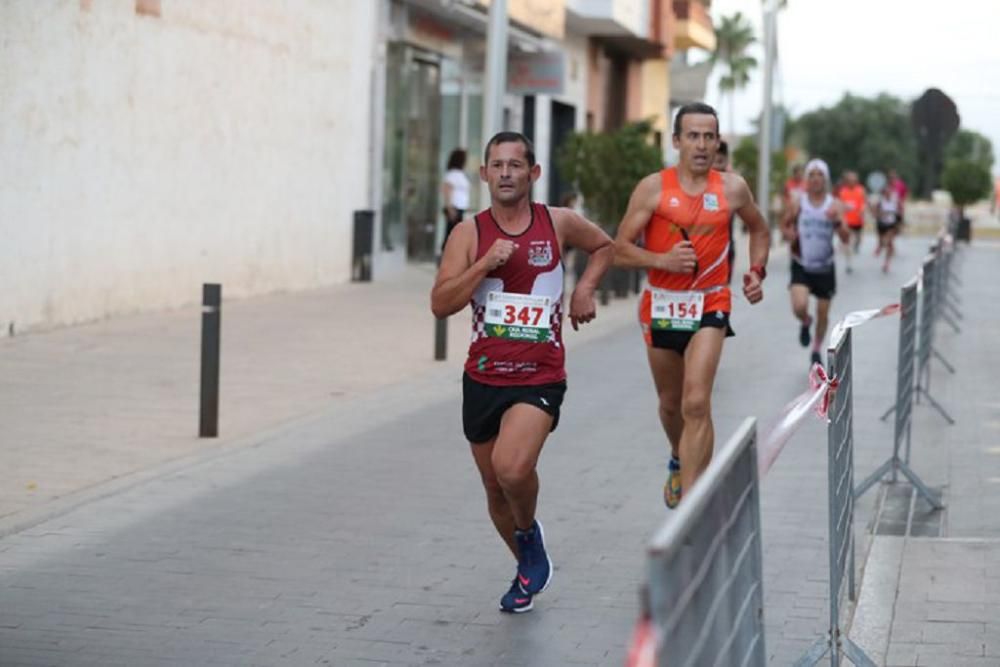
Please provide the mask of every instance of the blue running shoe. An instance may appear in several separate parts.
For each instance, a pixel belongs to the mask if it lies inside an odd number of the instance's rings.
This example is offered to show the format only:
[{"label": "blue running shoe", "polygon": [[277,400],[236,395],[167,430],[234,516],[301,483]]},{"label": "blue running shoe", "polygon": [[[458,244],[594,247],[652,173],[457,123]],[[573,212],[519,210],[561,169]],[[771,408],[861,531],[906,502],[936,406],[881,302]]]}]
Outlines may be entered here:
[{"label": "blue running shoe", "polygon": [[544,545],[544,536],[541,524],[536,520],[531,528],[525,531],[515,530],[515,536],[520,556],[518,565],[517,582],[523,592],[533,595],[540,593],[549,585],[552,577],[552,564],[546,552]]},{"label": "blue running shoe", "polygon": [[680,461],[672,455],[668,465],[668,475],[665,483],[663,492],[665,505],[670,509],[676,508],[682,496],[682,490],[680,472]]},{"label": "blue running shoe", "polygon": [[511,613],[522,613],[527,612],[533,609],[532,595],[524,592],[519,585],[518,578],[516,577],[511,581],[511,586],[507,593],[501,599],[499,608],[502,612]]}]

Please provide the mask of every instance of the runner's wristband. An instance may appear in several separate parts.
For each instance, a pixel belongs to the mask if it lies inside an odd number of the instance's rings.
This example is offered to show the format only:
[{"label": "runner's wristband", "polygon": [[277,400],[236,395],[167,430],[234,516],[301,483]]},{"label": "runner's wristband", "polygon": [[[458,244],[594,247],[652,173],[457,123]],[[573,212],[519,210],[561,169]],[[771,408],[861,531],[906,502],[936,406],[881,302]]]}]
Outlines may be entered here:
[{"label": "runner's wristband", "polygon": [[766,277],[766,268],[762,265],[752,265],[749,270],[752,272],[756,273],[760,281],[763,281]]}]

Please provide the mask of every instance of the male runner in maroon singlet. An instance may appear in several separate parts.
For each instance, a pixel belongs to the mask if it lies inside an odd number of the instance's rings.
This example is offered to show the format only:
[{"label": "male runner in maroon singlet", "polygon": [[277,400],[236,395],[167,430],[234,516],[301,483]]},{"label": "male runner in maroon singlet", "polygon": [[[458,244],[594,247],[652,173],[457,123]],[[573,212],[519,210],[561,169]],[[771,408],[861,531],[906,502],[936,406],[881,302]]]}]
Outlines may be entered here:
[{"label": "male runner in maroon singlet", "polygon": [[446,244],[431,298],[433,314],[440,318],[452,315],[471,303],[473,319],[471,344],[463,378],[463,427],[486,492],[489,513],[495,527],[517,560],[517,573],[500,602],[501,611],[517,613],[531,610],[533,596],[545,590],[552,578],[552,565],[545,549],[542,525],[534,518],[539,487],[536,465],[547,435],[556,428],[566,387],[565,358],[562,337],[562,249],[567,243],[591,255],[586,269],[578,282],[569,303],[569,317],[574,329],[596,317],[594,291],[613,260],[613,242],[602,230],[573,211],[530,202],[531,185],[541,176],[530,140],[516,132],[500,132],[488,142],[479,176],[489,185],[491,207],[456,225]]}]

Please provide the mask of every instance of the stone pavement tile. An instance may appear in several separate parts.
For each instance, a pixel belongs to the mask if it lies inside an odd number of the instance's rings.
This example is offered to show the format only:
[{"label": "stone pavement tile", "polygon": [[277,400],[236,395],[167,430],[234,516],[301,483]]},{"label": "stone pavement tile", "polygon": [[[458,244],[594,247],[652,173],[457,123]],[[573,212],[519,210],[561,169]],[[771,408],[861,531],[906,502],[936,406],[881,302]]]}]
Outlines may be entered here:
[{"label": "stone pavement tile", "polygon": [[900,667],[904,666],[911,667],[917,665],[920,644],[901,641],[893,641],[889,646],[884,664],[891,667]]}]

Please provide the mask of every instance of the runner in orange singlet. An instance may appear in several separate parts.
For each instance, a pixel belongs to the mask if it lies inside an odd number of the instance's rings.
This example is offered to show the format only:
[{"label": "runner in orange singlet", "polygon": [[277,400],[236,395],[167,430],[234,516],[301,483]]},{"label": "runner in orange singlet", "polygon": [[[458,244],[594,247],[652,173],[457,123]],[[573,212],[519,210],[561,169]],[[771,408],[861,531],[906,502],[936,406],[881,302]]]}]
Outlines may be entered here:
[{"label": "runner in orange singlet", "polygon": [[844,252],[846,260],[846,273],[852,273],[852,254],[857,254],[860,248],[864,222],[864,212],[867,207],[867,193],[864,186],[860,182],[857,172],[849,171],[845,173],[844,184],[838,191],[837,196],[844,208],[843,218],[851,237],[851,244],[844,244]]},{"label": "runner in orange singlet", "polygon": [[[675,117],[673,142],[680,154],[679,165],[647,176],[636,186],[619,229],[615,249],[617,265],[647,269],[649,285],[641,297],[639,313],[650,366],[659,400],[659,415],[672,449],[664,492],[665,503],[672,508],[708,466],[715,445],[710,406],[711,393],[725,337],[733,334],[729,324],[732,297],[728,285],[729,216],[734,210],[749,227],[751,268],[743,277],[743,292],[751,304],[763,299],[762,285],[769,251],[769,230],[742,176],[711,169],[719,143],[718,118],[714,108],[700,103],[682,106]],[[636,243],[644,235],[644,248]]]}]

